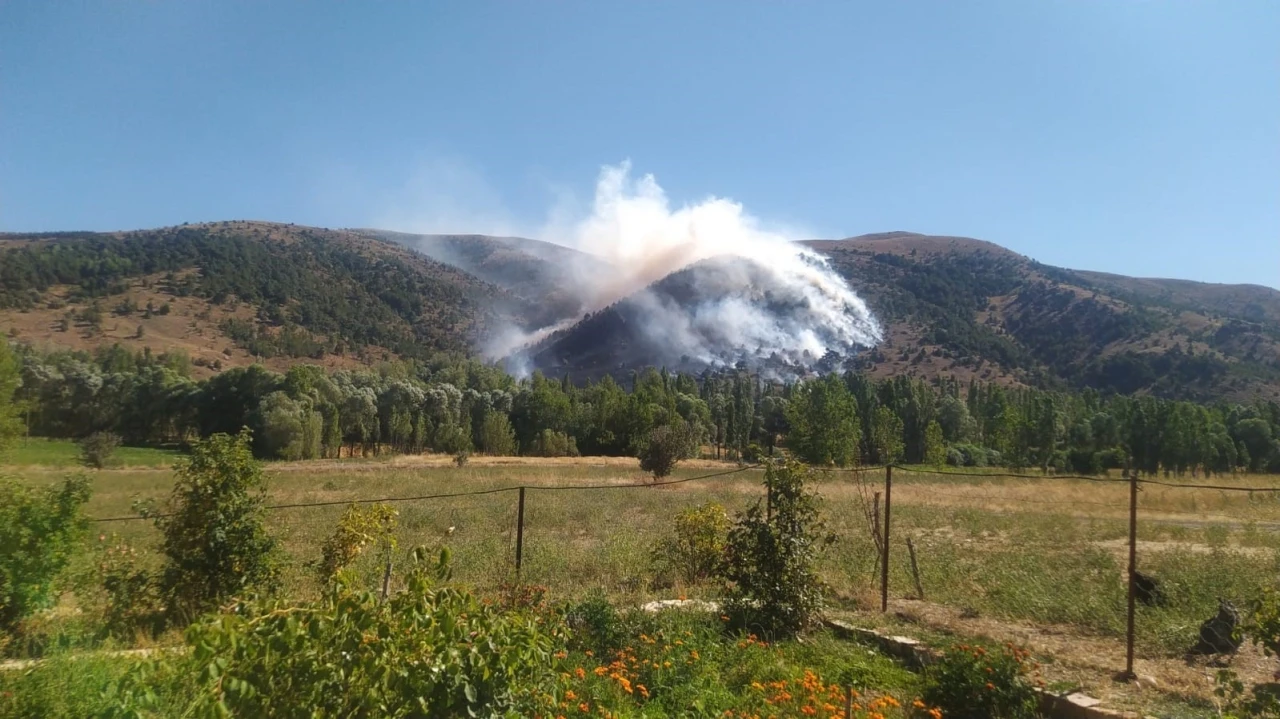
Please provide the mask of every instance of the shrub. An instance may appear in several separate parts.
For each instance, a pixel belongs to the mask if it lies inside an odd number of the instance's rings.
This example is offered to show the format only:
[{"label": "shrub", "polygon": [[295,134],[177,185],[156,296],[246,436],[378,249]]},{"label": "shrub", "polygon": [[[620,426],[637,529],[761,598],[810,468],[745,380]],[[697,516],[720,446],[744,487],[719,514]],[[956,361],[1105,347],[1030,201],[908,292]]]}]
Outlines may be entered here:
[{"label": "shrub", "polygon": [[571,646],[578,650],[588,651],[600,657],[607,657],[622,649],[629,636],[628,628],[622,617],[602,593],[597,590],[586,599],[579,603],[570,607],[566,613],[566,621],[572,631]]},{"label": "shrub", "polygon": [[[442,553],[434,573],[419,565],[408,574],[406,589],[381,602],[374,592],[354,591],[341,582],[333,583],[318,601],[292,606],[258,602],[238,603],[224,613],[208,616],[187,630],[187,642],[192,650],[185,669],[204,684],[192,713],[202,716],[377,716],[382,717],[547,716],[558,675],[554,654],[565,645],[564,624],[530,612],[504,611],[442,581],[448,577],[447,551]],[[145,711],[147,698],[139,693],[131,710]]]},{"label": "shrub", "polygon": [[253,458],[251,433],[246,428],[235,436],[220,433],[193,444],[190,455],[175,465],[175,484],[165,513],[154,520],[163,537],[161,550],[166,562],[160,578],[160,589],[170,611],[187,618],[212,608],[245,589],[269,581],[274,575],[272,558],[275,542],[266,532],[263,521],[264,483],[259,462]]},{"label": "shrub", "polygon": [[54,581],[69,562],[87,526],[82,511],[91,494],[89,480],[83,477],[69,477],[60,486],[38,489],[29,488],[8,479],[0,479],[0,630],[13,630],[19,621],[38,610],[52,605],[55,598]]},{"label": "shrub", "polygon": [[957,643],[946,650],[941,658],[926,669],[923,701],[941,708],[946,717],[957,719],[1019,719],[1037,717],[1037,696],[1029,680],[1028,652],[1008,643],[997,650]]},{"label": "shrub", "polygon": [[107,467],[121,441],[120,436],[110,432],[95,432],[79,440],[80,460],[83,465],[90,468],[101,469]]},{"label": "shrub", "polygon": [[456,454],[453,461],[456,467],[461,468],[465,467],[469,461],[469,453],[465,451]]},{"label": "shrub", "polygon": [[162,628],[162,608],[155,575],[140,564],[135,548],[115,537],[100,536],[96,567],[103,596],[101,609],[104,626],[108,634],[126,640],[133,639],[139,629],[153,634]]},{"label": "shrub", "polygon": [[1280,693],[1276,689],[1274,684],[1257,686],[1247,691],[1244,684],[1232,669],[1220,669],[1216,676],[1215,695],[1221,698],[1220,716],[1224,719],[1280,719]]},{"label": "shrub", "polygon": [[383,560],[389,559],[396,546],[394,534],[398,523],[398,512],[386,504],[378,503],[363,507],[353,504],[345,511],[334,533],[324,541],[319,569],[322,581],[330,580],[359,557],[370,544],[374,545]]},{"label": "shrub", "polygon": [[759,501],[739,517],[728,533],[725,557],[720,573],[729,583],[726,608],[739,623],[766,636],[793,634],[809,625],[822,607],[823,586],[813,566],[820,549],[820,525],[816,497],[806,486],[811,471],[797,460],[774,460],[767,465],[765,482],[772,510],[768,518]]},{"label": "shrub", "polygon": [[640,466],[643,471],[651,472],[657,480],[669,475],[686,452],[689,441],[688,425],[682,419],[673,424],[664,424],[652,429],[647,439],[639,449],[637,455],[640,460]]},{"label": "shrub", "polygon": [[673,535],[659,541],[652,552],[659,575],[673,574],[683,581],[689,583],[702,582],[712,577],[723,560],[730,523],[726,510],[714,501],[695,507],[685,508],[674,519]]}]

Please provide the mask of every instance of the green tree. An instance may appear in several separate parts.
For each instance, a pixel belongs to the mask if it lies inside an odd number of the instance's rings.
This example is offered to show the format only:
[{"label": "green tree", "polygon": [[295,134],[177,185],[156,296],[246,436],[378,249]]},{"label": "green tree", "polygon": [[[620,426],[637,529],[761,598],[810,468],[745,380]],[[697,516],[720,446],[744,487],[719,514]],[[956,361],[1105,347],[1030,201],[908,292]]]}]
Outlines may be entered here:
[{"label": "green tree", "polygon": [[811,478],[809,468],[793,460],[774,460],[767,465],[765,481],[770,512],[767,516],[759,500],[738,518],[728,535],[721,575],[728,583],[726,610],[740,626],[767,636],[793,635],[811,624],[823,607],[823,585],[814,566],[821,547],[822,528],[819,517],[817,496],[806,486]]},{"label": "green tree", "polygon": [[788,447],[801,459],[812,464],[846,466],[856,462],[859,436],[856,402],[841,379],[833,374],[823,378],[803,383],[796,387],[785,411],[789,426]]},{"label": "green tree", "polygon": [[508,456],[516,454],[517,450],[517,445],[515,433],[506,414],[498,411],[489,411],[484,418],[481,435],[483,452],[491,455]]},{"label": "green tree", "polygon": [[18,360],[6,340],[0,339],[0,452],[4,449],[23,433],[25,427],[22,420],[21,408],[15,400],[15,395],[21,380]]},{"label": "green tree", "polygon": [[60,487],[33,489],[19,484],[13,480],[0,478],[0,629],[11,631],[18,621],[35,611],[50,606],[55,598],[54,581],[70,560],[87,526],[81,511],[91,495],[88,478],[73,477],[65,480]]},{"label": "green tree", "polygon": [[638,454],[641,469],[652,473],[657,480],[669,475],[680,459],[684,458],[688,450],[690,429],[687,422],[678,419],[674,422],[656,427],[650,431],[648,439],[639,450]]},{"label": "green tree", "polygon": [[938,467],[946,463],[946,444],[944,440],[943,430],[937,421],[933,421],[927,426],[925,438],[925,464]]},{"label": "green tree", "polygon": [[903,431],[904,426],[902,421],[897,414],[887,407],[882,406],[876,409],[872,430],[872,444],[876,454],[877,461],[884,464],[894,464],[902,459],[904,448]]},{"label": "green tree", "polygon": [[193,445],[189,456],[175,464],[175,484],[165,514],[156,516],[155,522],[163,537],[161,550],[165,560],[160,587],[172,613],[188,619],[255,585],[261,585],[273,577],[274,540],[267,533],[263,522],[265,489],[260,463],[252,456],[252,435],[246,428],[237,435],[216,434]]}]

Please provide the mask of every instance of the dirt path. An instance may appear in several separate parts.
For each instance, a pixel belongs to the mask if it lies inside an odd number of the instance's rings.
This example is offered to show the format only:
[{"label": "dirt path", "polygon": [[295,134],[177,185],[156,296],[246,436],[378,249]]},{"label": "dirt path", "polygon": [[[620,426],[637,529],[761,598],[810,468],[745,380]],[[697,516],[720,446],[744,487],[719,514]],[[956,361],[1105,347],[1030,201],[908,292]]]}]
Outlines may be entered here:
[{"label": "dirt path", "polygon": [[[1011,641],[1028,648],[1042,660],[1042,676],[1049,683],[1069,683],[1113,708],[1141,711],[1162,700],[1204,704],[1213,702],[1214,677],[1220,667],[1205,657],[1188,658],[1139,657],[1134,660],[1138,682],[1117,682],[1116,675],[1125,667],[1125,645],[1121,639],[1080,633],[1077,628],[1058,625],[1040,625],[1004,619],[962,616],[962,610],[929,602],[891,599],[889,616],[867,611],[849,613],[846,617],[860,624],[889,628],[928,641],[928,634],[986,638],[999,642]],[[1270,681],[1280,663],[1263,655],[1260,649],[1246,643],[1229,664],[1248,684]]]}]

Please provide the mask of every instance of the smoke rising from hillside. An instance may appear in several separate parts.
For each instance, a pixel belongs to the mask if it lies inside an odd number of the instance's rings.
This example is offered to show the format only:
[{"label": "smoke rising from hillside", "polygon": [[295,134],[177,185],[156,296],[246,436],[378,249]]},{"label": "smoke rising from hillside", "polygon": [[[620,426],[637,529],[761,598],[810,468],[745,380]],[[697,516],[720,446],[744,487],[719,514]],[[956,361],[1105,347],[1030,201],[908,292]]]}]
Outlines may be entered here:
[{"label": "smoke rising from hillside", "polygon": [[[881,340],[881,329],[863,301],[821,256],[780,233],[766,229],[737,202],[715,197],[674,210],[652,174],[633,179],[628,162],[601,170],[590,216],[548,238],[605,260],[614,270],[577,273],[584,307],[593,312],[625,298],[644,309],[645,325],[642,329],[651,341],[668,349],[672,358],[686,357],[707,364],[775,355],[806,366],[832,350],[844,356],[859,347],[870,347]],[[685,268],[690,276],[682,279],[693,295],[680,300],[649,288],[655,282]],[[561,326],[532,332],[525,342],[535,342]]]}]

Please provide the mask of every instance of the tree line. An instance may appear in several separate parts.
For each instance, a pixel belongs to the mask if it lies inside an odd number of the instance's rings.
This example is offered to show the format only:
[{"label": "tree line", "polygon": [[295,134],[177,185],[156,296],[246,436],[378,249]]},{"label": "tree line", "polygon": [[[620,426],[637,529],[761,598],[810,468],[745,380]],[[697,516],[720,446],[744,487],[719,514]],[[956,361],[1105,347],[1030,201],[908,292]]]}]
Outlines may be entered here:
[{"label": "tree line", "polygon": [[1156,398],[1045,390],[948,379],[930,381],[904,376],[878,380],[857,371],[788,383],[768,380],[741,368],[724,368],[691,375],[650,368],[625,377],[575,384],[570,377],[550,378],[537,373],[521,381],[492,365],[456,355],[388,362],[373,369],[328,371],[316,365],[297,364],[282,374],[258,365],[231,369],[204,380],[192,379],[190,361],[179,353],[134,353],[117,346],[90,352],[44,352],[0,343],[0,427],[19,427],[37,436],[80,438],[99,431],[117,434],[128,444],[181,444],[216,433],[251,428],[257,457],[288,459],[428,452],[555,456],[588,455],[636,456],[658,443],[676,460],[706,451],[719,458],[752,462],[782,447],[808,463],[842,466],[899,462],[964,466],[998,466],[1093,474],[1122,467],[1126,461],[1145,473],[1280,472],[1280,403],[1270,402],[1201,404]]}]

